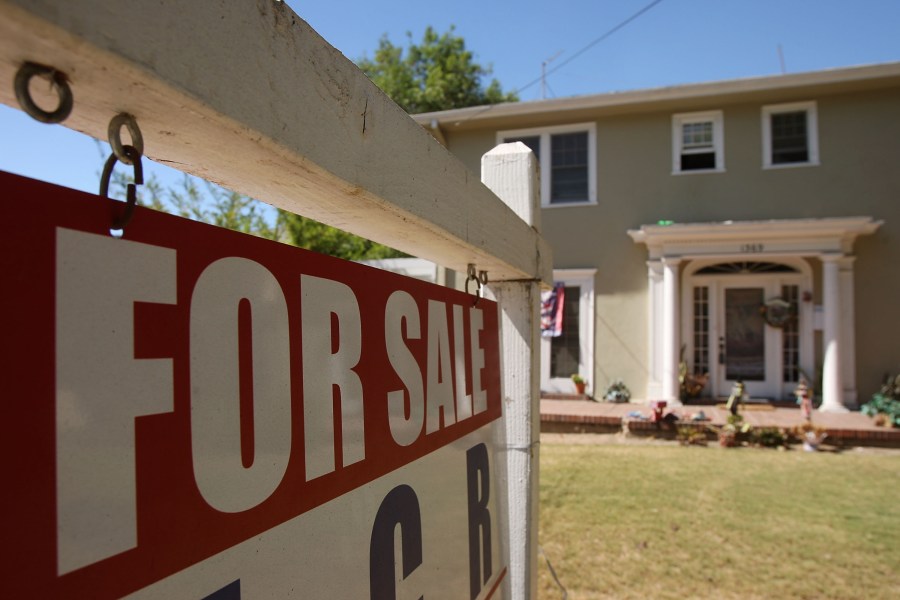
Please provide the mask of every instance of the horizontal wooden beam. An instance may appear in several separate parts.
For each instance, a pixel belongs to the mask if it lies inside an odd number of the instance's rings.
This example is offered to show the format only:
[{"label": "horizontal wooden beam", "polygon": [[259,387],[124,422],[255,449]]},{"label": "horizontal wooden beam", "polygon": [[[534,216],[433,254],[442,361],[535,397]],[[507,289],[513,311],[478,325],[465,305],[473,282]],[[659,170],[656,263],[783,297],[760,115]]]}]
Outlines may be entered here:
[{"label": "horizontal wooden beam", "polygon": [[74,111],[64,125],[103,140],[111,117],[122,111],[135,115],[142,130],[147,157],[271,204],[464,272],[470,262],[494,280],[539,279],[548,284],[553,279],[550,248],[537,232],[521,220],[456,159],[286,5],[276,0],[207,0],[202,2],[127,0],[0,0],[0,82],[0,102],[17,107],[12,85],[15,72],[25,60],[53,66],[69,77],[75,97]]}]

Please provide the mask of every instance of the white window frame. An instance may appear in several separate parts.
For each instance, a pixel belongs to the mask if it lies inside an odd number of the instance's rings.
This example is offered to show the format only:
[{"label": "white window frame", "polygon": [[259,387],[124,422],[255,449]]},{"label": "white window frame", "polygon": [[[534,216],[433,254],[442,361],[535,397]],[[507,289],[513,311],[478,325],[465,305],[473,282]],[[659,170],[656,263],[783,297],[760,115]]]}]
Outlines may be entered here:
[{"label": "white window frame", "polygon": [[[778,169],[811,166],[818,166],[820,162],[818,136],[817,102],[813,101],[798,102],[763,106],[761,111],[762,133],[763,169]],[[772,153],[771,118],[774,114],[805,111],[807,115],[807,136],[808,160],[803,162],[772,164]]]},{"label": "white window frame", "polygon": [[[543,208],[551,208],[592,205],[597,205],[597,160],[596,123],[590,122],[560,126],[498,131],[496,135],[496,143],[501,144],[508,138],[531,137],[540,137],[540,170],[541,203]],[[585,200],[550,203],[551,183],[550,176],[542,175],[552,173],[551,166],[551,148],[550,139],[554,134],[586,132],[588,136],[588,196]]]},{"label": "white window frame", "polygon": [[[672,175],[679,175],[720,173],[725,171],[724,150],[724,135],[723,114],[721,110],[674,114],[672,118]],[[711,122],[713,133],[713,147],[715,159],[715,167],[708,169],[699,169],[681,170],[681,159],[683,151],[683,125],[694,123],[704,123]]]},{"label": "white window frame", "polygon": [[[553,281],[568,287],[579,287],[579,338],[580,346],[579,373],[587,380],[586,391],[587,395],[593,395],[594,377],[594,283],[597,269],[553,269]],[[570,377],[550,377],[551,359],[551,338],[541,338],[541,391],[549,393],[575,393],[575,387]]]}]

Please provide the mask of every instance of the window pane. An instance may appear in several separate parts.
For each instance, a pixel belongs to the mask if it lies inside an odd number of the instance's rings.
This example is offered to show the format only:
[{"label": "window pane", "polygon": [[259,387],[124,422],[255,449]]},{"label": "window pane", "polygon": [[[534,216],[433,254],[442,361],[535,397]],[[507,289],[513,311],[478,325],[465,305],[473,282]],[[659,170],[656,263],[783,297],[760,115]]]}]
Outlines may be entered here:
[{"label": "window pane", "polygon": [[519,141],[529,147],[533,152],[539,163],[540,156],[540,136],[528,136],[524,137],[520,137],[504,138],[504,143]]},{"label": "window pane", "polygon": [[807,111],[793,111],[795,112],[775,113],[771,115],[772,163],[777,164],[805,162],[809,161],[807,130]]},{"label": "window pane", "polygon": [[709,316],[709,297],[708,286],[694,288],[694,338],[693,375],[702,375],[710,372],[709,357],[709,331],[710,327]]},{"label": "window pane", "polygon": [[569,377],[573,374],[579,373],[580,364],[579,315],[580,286],[566,286],[564,297],[562,334],[557,337],[551,338],[551,377]]},{"label": "window pane", "polygon": [[715,152],[710,152],[706,153],[683,154],[681,157],[681,161],[680,165],[682,171],[712,169],[716,169]]},{"label": "window pane", "polygon": [[782,289],[782,298],[791,304],[791,310],[795,318],[789,319],[782,328],[782,335],[783,343],[782,352],[784,369],[783,382],[795,383],[799,381],[800,368],[799,363],[799,325],[796,317],[798,310],[799,287],[795,285],[784,285]]},{"label": "window pane", "polygon": [[701,148],[711,148],[713,145],[713,124],[710,120],[706,122],[686,123],[682,125],[682,145],[683,149]]},{"label": "window pane", "polygon": [[551,189],[550,202],[554,203],[580,201],[585,202],[589,199],[588,188],[588,135],[587,132],[551,135]]}]

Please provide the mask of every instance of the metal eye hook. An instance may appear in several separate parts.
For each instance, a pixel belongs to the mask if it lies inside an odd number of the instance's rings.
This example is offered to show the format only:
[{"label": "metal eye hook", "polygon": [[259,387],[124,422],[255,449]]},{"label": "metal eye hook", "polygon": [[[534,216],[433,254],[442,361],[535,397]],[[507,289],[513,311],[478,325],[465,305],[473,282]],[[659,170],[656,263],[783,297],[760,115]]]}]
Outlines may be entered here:
[{"label": "metal eye hook", "polygon": [[[48,66],[30,62],[25,62],[20,67],[15,75],[14,84],[15,95],[20,105],[27,114],[39,122],[50,124],[61,123],[70,115],[74,102],[72,91],[65,73]],[[40,76],[49,80],[59,99],[58,107],[53,111],[47,111],[39,107],[32,99],[29,88],[30,81],[35,76]]]},{"label": "metal eye hook", "polygon": [[144,143],[141,131],[134,116],[127,113],[120,113],[112,118],[108,126],[108,139],[113,152],[120,162],[128,165],[132,165],[132,159],[124,149],[128,146],[123,145],[121,138],[121,130],[123,126],[127,128],[131,137],[132,142],[131,146],[136,150],[139,156],[142,156],[144,152]]}]

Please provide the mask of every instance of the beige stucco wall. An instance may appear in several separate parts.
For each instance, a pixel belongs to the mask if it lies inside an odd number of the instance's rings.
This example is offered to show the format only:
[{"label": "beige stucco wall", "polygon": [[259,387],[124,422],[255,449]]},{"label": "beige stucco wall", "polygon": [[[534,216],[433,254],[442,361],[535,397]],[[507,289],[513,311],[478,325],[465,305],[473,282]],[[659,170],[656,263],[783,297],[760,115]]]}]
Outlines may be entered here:
[{"label": "beige stucco wall", "polygon": [[[612,379],[623,378],[638,398],[645,394],[648,355],[646,247],[633,243],[625,231],[666,219],[682,222],[806,218],[844,216],[870,216],[885,222],[877,234],[857,240],[855,271],[857,378],[860,400],[865,401],[878,386],[884,372],[900,370],[900,164],[900,88],[819,96],[794,93],[723,104],[708,101],[688,107],[638,114],[594,115],[597,126],[597,206],[547,208],[543,212],[543,233],[554,249],[554,268],[597,267],[596,298],[595,389],[600,393]],[[813,100],[817,102],[820,166],[762,169],[761,108],[766,104]],[[721,110],[724,118],[725,173],[672,175],[672,113]],[[495,144],[495,130],[447,132],[448,147],[477,173],[481,155]],[[584,114],[576,118],[537,123],[521,120],[502,129],[585,122]],[[817,303],[820,279],[816,268]]]}]

